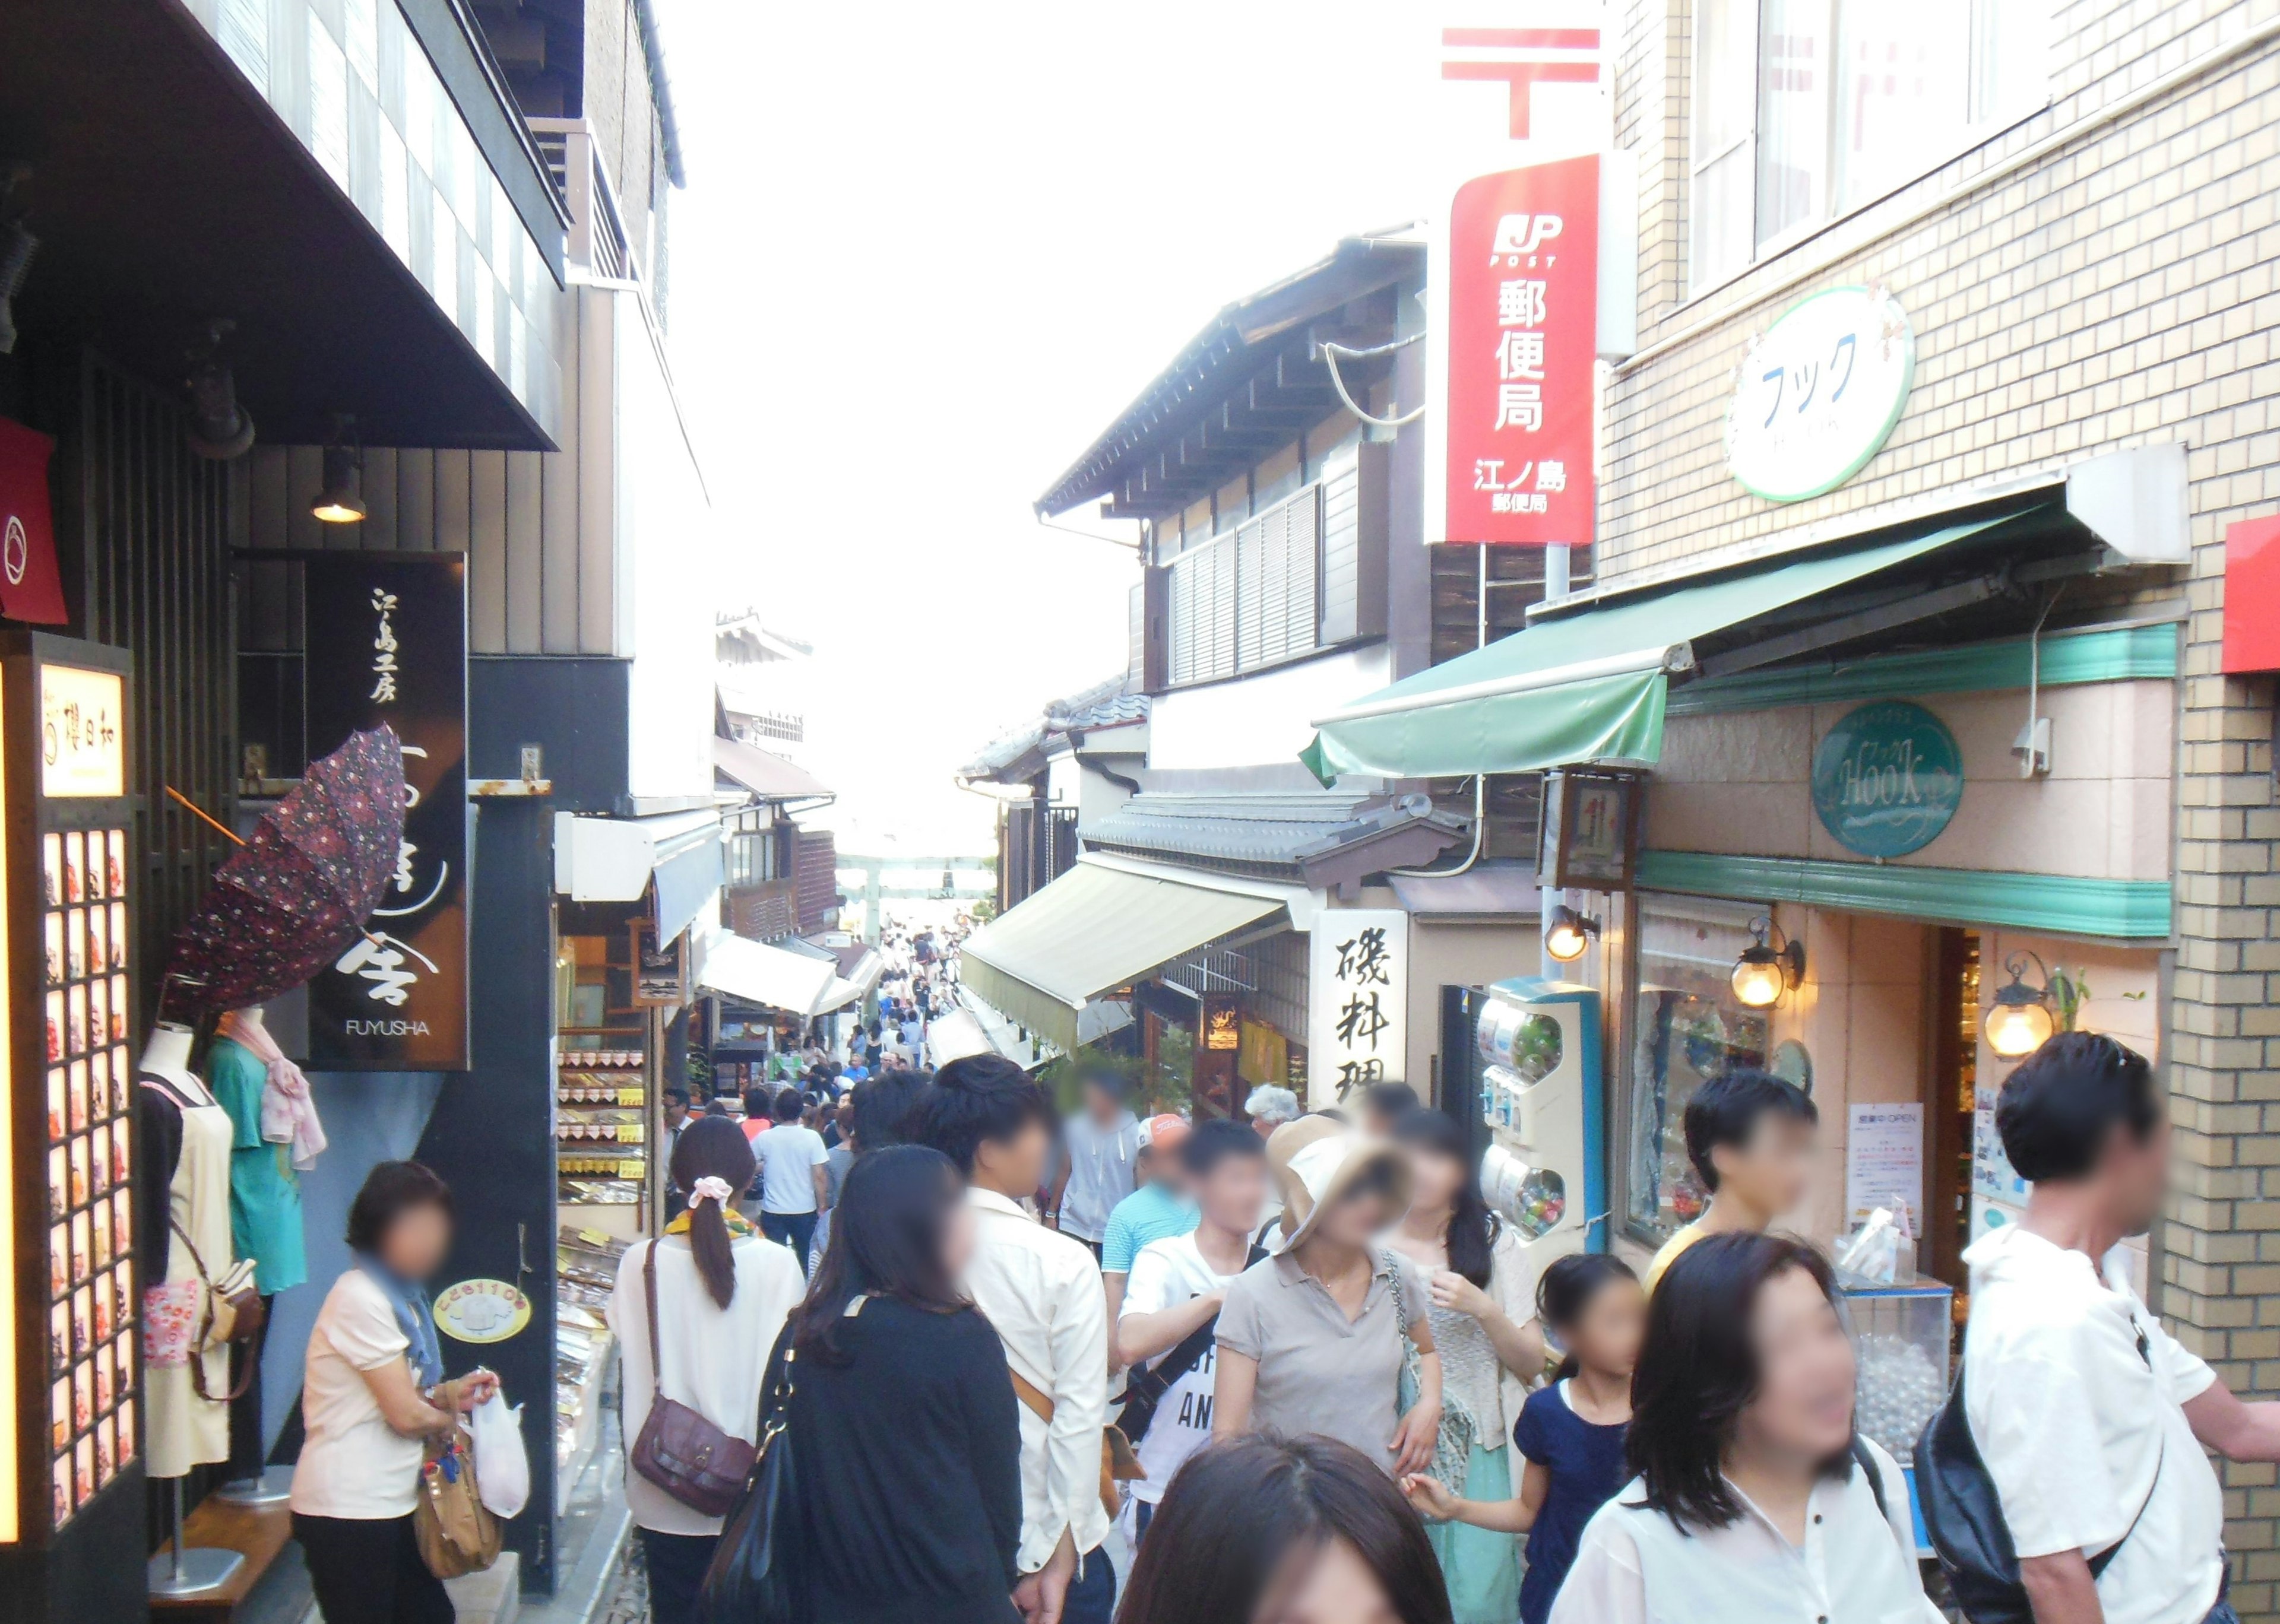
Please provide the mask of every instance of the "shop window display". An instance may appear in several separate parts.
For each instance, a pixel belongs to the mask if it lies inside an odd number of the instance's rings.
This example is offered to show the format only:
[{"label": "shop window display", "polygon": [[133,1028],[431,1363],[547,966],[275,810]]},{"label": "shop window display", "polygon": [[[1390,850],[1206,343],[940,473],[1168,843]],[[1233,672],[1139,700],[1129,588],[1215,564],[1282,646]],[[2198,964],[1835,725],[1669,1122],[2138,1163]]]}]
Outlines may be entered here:
[{"label": "shop window display", "polygon": [[1628,1220],[1635,1233],[1660,1239],[1698,1217],[1708,1198],[1686,1156],[1683,1121],[1686,1104],[1700,1083],[1738,1067],[1765,1067],[1770,1045],[1769,1011],[1745,1008],[1733,995],[1733,965],[1753,941],[1748,921],[1766,910],[1686,898],[1640,897],[1636,1004],[1629,1068]]}]

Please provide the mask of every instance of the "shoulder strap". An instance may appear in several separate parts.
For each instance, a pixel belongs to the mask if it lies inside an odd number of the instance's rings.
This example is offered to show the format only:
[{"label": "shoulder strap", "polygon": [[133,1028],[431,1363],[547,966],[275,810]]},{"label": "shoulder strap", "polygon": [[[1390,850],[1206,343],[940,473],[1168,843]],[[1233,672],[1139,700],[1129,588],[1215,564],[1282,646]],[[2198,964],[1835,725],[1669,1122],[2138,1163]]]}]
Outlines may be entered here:
[{"label": "shoulder strap", "polygon": [[644,1257],[643,1270],[648,1344],[651,1363],[652,1402],[662,1397],[659,1321],[659,1305],[655,1258],[658,1243],[652,1238]]},{"label": "shoulder strap", "polygon": [[2160,1443],[2155,1471],[2145,1500],[2122,1536],[2110,1546],[2087,1560],[2086,1565],[2093,1580],[2098,1579],[2114,1559],[2142,1520],[2158,1489],[2159,1480],[2166,1460],[2166,1436],[2164,1433]]},{"label": "shoulder strap", "polygon": [[1009,1370],[1009,1374],[1016,1393],[1021,1403],[1042,1420],[1050,1425],[1057,1408],[1052,1398],[1018,1373]]},{"label": "shoulder strap", "polygon": [[1856,1431],[1850,1444],[1850,1451],[1856,1466],[1866,1477],[1880,1515],[1889,1520],[1890,1514],[1880,1472],[1862,1437]]},{"label": "shoulder strap", "polygon": [[190,1237],[179,1220],[169,1215],[169,1225],[173,1234],[179,1237],[191,1257],[199,1280],[212,1290],[213,1283],[202,1258]]}]

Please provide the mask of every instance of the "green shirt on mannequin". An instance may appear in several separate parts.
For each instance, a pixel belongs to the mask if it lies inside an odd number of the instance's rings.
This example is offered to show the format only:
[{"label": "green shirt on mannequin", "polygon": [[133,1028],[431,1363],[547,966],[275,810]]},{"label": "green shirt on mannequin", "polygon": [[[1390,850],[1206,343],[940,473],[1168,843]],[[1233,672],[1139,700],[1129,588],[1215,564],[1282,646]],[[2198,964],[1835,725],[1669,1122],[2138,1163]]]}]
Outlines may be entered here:
[{"label": "green shirt on mannequin", "polygon": [[267,1075],[265,1062],[243,1046],[227,1038],[215,1041],[207,1060],[206,1083],[232,1121],[231,1214],[233,1245],[236,1256],[255,1260],[257,1290],[266,1297],[307,1280],[301,1194],[297,1174],[290,1166],[290,1144],[265,1141],[261,1134],[261,1103]]}]

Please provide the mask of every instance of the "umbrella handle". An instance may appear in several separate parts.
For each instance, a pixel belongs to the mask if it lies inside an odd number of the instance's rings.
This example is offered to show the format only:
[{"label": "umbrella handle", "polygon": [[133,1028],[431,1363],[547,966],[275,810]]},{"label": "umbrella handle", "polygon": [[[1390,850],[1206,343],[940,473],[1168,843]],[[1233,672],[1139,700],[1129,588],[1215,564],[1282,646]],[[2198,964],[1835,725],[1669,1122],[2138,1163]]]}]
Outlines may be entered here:
[{"label": "umbrella handle", "polygon": [[170,784],[164,786],[166,794],[214,829],[241,847],[248,843]]}]

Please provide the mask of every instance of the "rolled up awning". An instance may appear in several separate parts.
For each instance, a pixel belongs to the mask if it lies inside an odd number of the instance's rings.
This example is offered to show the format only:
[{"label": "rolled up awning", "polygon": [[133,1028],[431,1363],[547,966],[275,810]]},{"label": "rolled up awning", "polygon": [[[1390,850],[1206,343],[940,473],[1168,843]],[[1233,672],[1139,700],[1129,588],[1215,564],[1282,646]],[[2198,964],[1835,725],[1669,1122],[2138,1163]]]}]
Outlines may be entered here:
[{"label": "rolled up awning", "polygon": [[976,997],[1067,1051],[1084,1042],[1078,1018],[1089,1001],[1170,960],[1281,910],[1282,903],[1271,897],[1212,889],[1081,861],[1077,866],[967,939],[961,951],[961,979]]},{"label": "rolled up awning", "polygon": [[764,801],[830,800],[836,793],[800,765],[782,757],[737,740],[716,737],[712,741],[715,770]]},{"label": "rolled up awning", "polygon": [[875,951],[867,951],[844,973],[836,972],[813,1012],[820,1014],[837,1010],[865,998],[876,985],[885,968],[885,958]]},{"label": "rolled up awning", "polygon": [[1300,758],[1325,784],[1352,772],[1395,779],[1536,771],[1591,760],[1659,760],[1669,675],[1694,666],[1691,643],[1934,551],[2002,521],[1986,519],[1907,537],[1852,553],[1801,560],[1544,620],[1473,652],[1413,675],[1316,720],[1317,736]]},{"label": "rolled up awning", "polygon": [[671,943],[695,921],[723,886],[725,873],[720,813],[710,809],[624,819],[557,813],[555,822],[555,883],[558,893],[581,902],[630,902],[641,898],[652,886],[659,941]]}]

